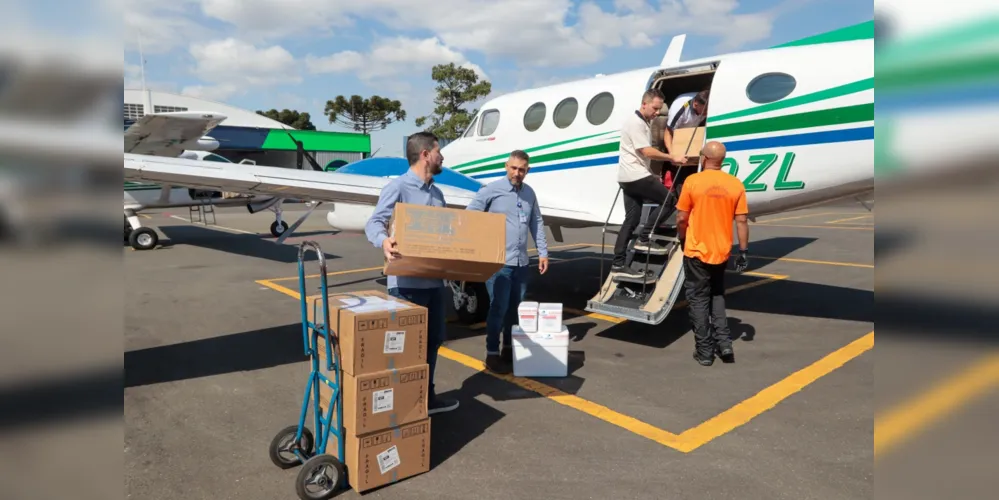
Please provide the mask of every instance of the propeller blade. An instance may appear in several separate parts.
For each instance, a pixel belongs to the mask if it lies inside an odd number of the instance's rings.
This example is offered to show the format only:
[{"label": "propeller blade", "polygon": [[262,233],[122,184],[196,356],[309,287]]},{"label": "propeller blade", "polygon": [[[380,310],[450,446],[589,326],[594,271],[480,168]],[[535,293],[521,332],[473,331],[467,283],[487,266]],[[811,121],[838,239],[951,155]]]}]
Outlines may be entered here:
[{"label": "propeller blade", "polygon": [[313,205],[297,220],[276,240],[276,243],[281,244],[296,231],[298,227],[311,215],[314,210],[320,206],[322,202],[315,202],[315,204]]}]

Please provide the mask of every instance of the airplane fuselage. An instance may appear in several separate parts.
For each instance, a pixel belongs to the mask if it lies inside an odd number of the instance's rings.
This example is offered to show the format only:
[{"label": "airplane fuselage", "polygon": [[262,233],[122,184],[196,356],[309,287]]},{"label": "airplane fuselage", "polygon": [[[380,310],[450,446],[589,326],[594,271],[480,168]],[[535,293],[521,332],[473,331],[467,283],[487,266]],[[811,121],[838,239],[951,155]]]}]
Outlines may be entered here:
[{"label": "airplane fuselage", "polygon": [[[723,169],[743,180],[752,217],[773,214],[869,191],[874,188],[873,102],[873,41],[858,41],[747,52],[689,61],[673,66],[648,68],[504,95],[485,103],[464,136],[442,148],[445,165],[485,183],[505,177],[504,162],[512,150],[523,149],[531,155],[531,170],[526,180],[538,194],[542,205],[580,212],[581,221],[604,222],[618,189],[617,171],[621,124],[640,107],[642,93],[651,86],[661,86],[666,96],[666,109],[678,94],[711,89],[705,139],[723,141],[728,151]],[[623,222],[623,202],[619,197],[610,223]],[[687,76],[675,74],[686,68]]]}]

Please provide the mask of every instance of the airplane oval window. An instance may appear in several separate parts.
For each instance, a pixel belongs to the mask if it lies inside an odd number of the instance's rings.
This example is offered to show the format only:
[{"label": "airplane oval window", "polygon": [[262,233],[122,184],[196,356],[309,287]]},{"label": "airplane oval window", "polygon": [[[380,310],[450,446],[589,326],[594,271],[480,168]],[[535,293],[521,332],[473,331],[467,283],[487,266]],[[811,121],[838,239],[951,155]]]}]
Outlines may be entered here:
[{"label": "airplane oval window", "polygon": [[796,86],[796,81],[794,77],[785,73],[766,73],[756,77],[747,85],[746,92],[747,97],[752,101],[759,104],[774,102],[784,98],[791,94]]},{"label": "airplane oval window", "polygon": [[495,110],[489,110],[483,113],[480,121],[479,136],[487,136],[491,135],[496,131],[500,117],[500,111],[493,109]]},{"label": "airplane oval window", "polygon": [[574,120],[578,111],[578,103],[576,99],[571,97],[565,99],[558,104],[555,109],[553,115],[553,121],[558,128],[563,129],[569,126]]},{"label": "airplane oval window", "polygon": [[613,110],[614,104],[614,96],[609,92],[603,92],[592,98],[588,105],[586,113],[587,120],[593,125],[600,125],[606,121],[610,116]]},{"label": "airplane oval window", "polygon": [[524,116],[524,125],[527,130],[532,132],[538,130],[543,123],[546,115],[546,105],[542,102],[537,102],[528,108]]}]

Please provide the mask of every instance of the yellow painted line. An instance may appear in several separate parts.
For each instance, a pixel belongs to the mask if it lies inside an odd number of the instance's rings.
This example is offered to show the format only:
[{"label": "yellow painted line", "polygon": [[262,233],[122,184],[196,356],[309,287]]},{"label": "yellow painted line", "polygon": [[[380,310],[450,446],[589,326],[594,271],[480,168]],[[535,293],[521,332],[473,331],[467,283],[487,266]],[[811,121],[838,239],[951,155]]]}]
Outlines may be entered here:
[{"label": "yellow painted line", "polygon": [[847,222],[856,220],[861,219],[869,218],[874,216],[874,214],[865,214],[867,215],[862,215],[854,217],[839,219],[827,222],[825,224],[834,224]]},{"label": "yellow painted line", "polygon": [[844,365],[849,361],[873,348],[874,344],[874,333],[873,331],[759,392],[755,395],[701,424],[680,434],[681,447],[680,451],[689,452],[718,437],[748,422],[819,379]]},{"label": "yellow painted line", "polygon": [[148,215],[144,214],[135,214],[138,215],[140,217],[147,219],[151,219],[152,217]]},{"label": "yellow painted line", "polygon": [[813,225],[797,225],[775,224],[762,224],[758,223],[753,226],[758,227],[764,226],[769,227],[804,228],[830,229],[851,230],[874,230],[873,226],[868,227],[864,226],[839,226],[827,225],[823,226]]},{"label": "yellow painted line", "polygon": [[677,435],[661,429],[603,406],[564,392],[548,385],[533,380],[510,375],[496,374],[488,371],[480,360],[442,346],[439,355],[477,371],[485,373],[533,392],[562,405],[570,407],[631,432],[672,448],[679,448],[683,445]]},{"label": "yellow painted line", "polygon": [[826,261],[780,257],[755,256],[751,255],[749,259],[758,259],[785,262],[803,263],[820,265],[839,266],[848,267],[869,268],[873,269],[875,266],[871,264],[854,263],[833,261]]},{"label": "yellow painted line", "polygon": [[[292,297],[299,301],[301,295],[296,291],[275,283],[270,280],[257,280],[256,283],[276,291],[283,293]],[[308,299],[311,297],[307,297],[307,301]]]},{"label": "yellow painted line", "polygon": [[590,312],[573,308],[563,308],[563,311],[568,312],[580,317],[587,317],[601,320],[616,324],[620,324],[628,321],[624,319],[606,315],[600,313]]},{"label": "yellow painted line", "polygon": [[874,441],[875,459],[897,446],[920,431],[925,429],[969,402],[974,398],[999,384],[999,354],[991,354],[965,370],[940,382],[923,394],[875,418]]},{"label": "yellow painted line", "polygon": [[[446,347],[440,347],[439,356],[459,363],[470,368],[516,385],[562,405],[572,408],[628,431],[681,452],[688,453],[708,442],[748,422],[819,378],[833,371],[860,354],[873,347],[873,331],[864,337],[831,354],[762,391],[753,397],[701,424],[678,435],[651,425],[603,406],[536,381],[507,374],[497,374],[487,370],[482,361]],[[285,294],[297,300],[301,297],[298,292],[272,283],[268,280],[259,280],[258,283]]]},{"label": "yellow painted line", "polygon": [[[725,290],[725,295],[727,295],[748,289],[768,284],[788,278],[790,276],[784,275],[776,275],[761,273],[751,273],[747,272],[742,274],[757,276],[765,276],[765,279],[736,286]],[[681,309],[687,307],[689,303],[685,300],[676,302],[672,310]]]},{"label": "yellow painted line", "polygon": [[762,220],[758,220],[755,224],[766,224],[772,222],[788,220],[795,220],[799,219],[816,217],[834,215],[842,216],[843,215],[855,215],[855,213],[833,212],[825,212],[821,213],[809,214],[794,216],[784,217],[773,219]]}]

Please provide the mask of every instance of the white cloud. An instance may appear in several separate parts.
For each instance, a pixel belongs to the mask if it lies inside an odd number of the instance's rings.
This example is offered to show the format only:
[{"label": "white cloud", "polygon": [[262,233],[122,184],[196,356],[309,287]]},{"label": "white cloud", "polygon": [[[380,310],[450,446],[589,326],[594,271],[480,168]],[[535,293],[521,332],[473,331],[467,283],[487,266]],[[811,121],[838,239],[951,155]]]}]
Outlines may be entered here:
[{"label": "white cloud", "polygon": [[298,83],[302,81],[294,56],[284,48],[278,45],[260,48],[246,42],[232,38],[201,43],[192,43],[189,50],[196,63],[191,72],[201,80],[210,84],[188,85],[181,90],[183,94],[211,100],[224,100],[234,95],[244,93],[247,89]]},{"label": "white cloud", "polygon": [[424,73],[428,78],[433,65],[451,63],[471,69],[481,78],[489,79],[481,67],[471,62],[461,53],[446,46],[437,38],[415,39],[405,37],[384,38],[376,42],[368,53],[364,54],[349,50],[322,57],[310,55],[305,58],[306,65],[310,72],[317,74],[351,72],[361,79],[369,82],[376,79]]},{"label": "white cloud", "polygon": [[198,0],[132,0],[123,3],[124,37],[124,47],[128,50],[138,50],[140,38],[144,54],[165,53],[177,48],[186,46],[193,41],[203,40],[213,35],[212,30],[194,21]]},{"label": "white cloud", "polygon": [[[592,0],[588,0],[577,8],[572,0],[436,0],[414,7],[412,0],[366,0],[350,2],[330,2],[326,0],[200,0],[206,15],[233,24],[244,39],[330,35],[337,29],[355,25],[355,19],[374,20],[394,30],[430,31],[443,47],[463,53],[476,52],[492,57],[510,57],[522,66],[569,67],[601,61],[604,49],[617,47],[644,48],[653,46],[660,38],[682,32],[720,36],[720,47],[728,50],[768,37],[777,10],[762,13],[736,14],[740,0],[660,0],[657,6],[646,0],[615,0],[608,11]],[[346,52],[326,62],[328,68],[359,67],[357,52]],[[573,13],[578,18],[576,24],[567,24]]]}]

